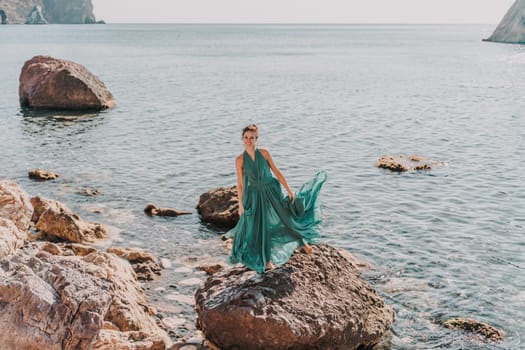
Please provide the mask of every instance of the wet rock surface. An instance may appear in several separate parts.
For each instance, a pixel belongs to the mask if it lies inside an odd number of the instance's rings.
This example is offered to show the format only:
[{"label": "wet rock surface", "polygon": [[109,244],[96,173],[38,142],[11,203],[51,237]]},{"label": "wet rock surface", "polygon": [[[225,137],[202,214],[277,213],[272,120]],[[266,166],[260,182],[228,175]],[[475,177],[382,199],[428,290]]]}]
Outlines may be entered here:
[{"label": "wet rock surface", "polygon": [[199,326],[209,341],[224,349],[309,349],[315,348],[346,349],[364,348],[379,343],[394,321],[395,315],[393,309],[386,305],[374,289],[360,277],[357,267],[336,249],[324,244],[315,246],[313,255],[297,253],[283,266],[260,275],[243,267],[228,268],[208,278],[195,295]]},{"label": "wet rock surface", "polygon": [[53,180],[59,177],[59,174],[57,173],[41,169],[33,169],[35,170],[30,170],[28,173],[28,177],[35,180]]},{"label": "wet rock surface", "polygon": [[32,220],[35,224],[36,229],[50,236],[53,236],[66,241],[79,243],[90,242],[106,237],[109,234],[107,228],[102,224],[90,222],[86,222],[62,204],[56,201],[42,197],[32,197],[31,202],[34,209]]},{"label": "wet rock surface", "polygon": [[211,190],[201,195],[197,207],[198,212],[201,216],[202,221],[226,228],[233,228],[239,219],[238,210],[238,203],[237,190],[236,185],[232,187],[222,187]]},{"label": "wet rock surface", "polygon": [[444,327],[451,329],[456,329],[474,333],[492,341],[501,341],[504,339],[505,333],[502,331],[486,323],[481,322],[473,319],[460,317],[447,320],[443,323]]},{"label": "wet rock surface", "polygon": [[102,81],[80,64],[74,62],[46,56],[35,56],[24,64],[20,75],[19,96],[21,106],[35,109],[80,110],[98,110],[115,107],[115,102],[112,95]]},{"label": "wet rock surface", "polygon": [[181,215],[186,215],[193,214],[189,211],[185,211],[179,210],[172,208],[161,208],[155,205],[150,203],[145,207],[144,211],[147,215],[152,216],[162,216],[173,217]]},{"label": "wet rock surface", "polygon": [[410,171],[425,170],[429,170],[433,168],[444,164],[441,162],[435,161],[425,157],[415,155],[411,155],[407,156],[403,155],[396,156],[392,155],[385,155],[378,159],[376,163],[377,167],[399,172]]}]

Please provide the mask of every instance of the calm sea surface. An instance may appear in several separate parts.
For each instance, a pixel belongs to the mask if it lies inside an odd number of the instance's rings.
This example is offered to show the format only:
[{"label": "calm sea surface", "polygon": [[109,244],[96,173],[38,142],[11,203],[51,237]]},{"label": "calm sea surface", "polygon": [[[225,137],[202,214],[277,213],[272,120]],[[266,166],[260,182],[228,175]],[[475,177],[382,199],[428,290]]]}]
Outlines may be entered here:
[{"label": "calm sea surface", "polygon": [[[18,181],[30,195],[40,194],[63,202],[83,218],[108,224],[113,230],[112,244],[145,248],[173,263],[160,279],[149,286],[150,300],[171,319],[174,338],[192,334],[194,316],[188,299],[204,276],[191,268],[202,261],[225,260],[227,254],[218,231],[201,224],[197,214],[175,218],[148,218],[142,211],[147,203],[193,211],[200,195],[212,188],[235,184],[234,157],[243,150],[240,135],[243,125],[254,122],[260,126],[260,145],[268,149],[294,189],[322,168],[330,175],[322,194],[325,217],[323,232],[325,242],[347,249],[374,267],[364,276],[398,312],[389,349],[521,349],[525,348],[525,47],[481,42],[496,26],[452,25],[176,25],[0,26],[0,177]],[[55,113],[40,114],[21,111],[18,101],[18,79],[23,63],[38,53],[76,61],[100,77],[117,99],[118,108],[70,120]],[[445,167],[425,172],[393,173],[375,168],[374,163],[382,154],[420,154],[447,163]],[[440,326],[441,321],[458,316],[471,317],[505,330],[506,341],[495,345]],[[52,182],[31,182],[26,172],[34,167],[60,172],[61,178]],[[77,195],[78,189],[96,188],[103,193],[95,198]]]}]

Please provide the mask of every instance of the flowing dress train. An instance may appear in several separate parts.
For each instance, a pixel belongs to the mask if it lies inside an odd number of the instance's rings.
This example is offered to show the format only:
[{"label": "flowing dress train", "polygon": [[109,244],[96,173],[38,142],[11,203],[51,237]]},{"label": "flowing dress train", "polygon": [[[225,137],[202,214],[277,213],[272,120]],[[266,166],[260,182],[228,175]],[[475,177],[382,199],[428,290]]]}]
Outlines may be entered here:
[{"label": "flowing dress train", "polygon": [[243,196],[244,214],[240,218],[236,226],[227,233],[226,237],[233,237],[232,251],[229,260],[231,264],[240,263],[257,272],[264,272],[267,262],[271,262],[277,265],[282,265],[287,261],[296,249],[308,243],[315,244],[319,243],[320,237],[319,226],[322,220],[322,216],[319,201],[319,195],[321,188],[327,177],[326,172],[322,171],[315,174],[314,178],[302,185],[295,195],[293,204],[284,194],[280,183],[272,174],[268,163],[257,148],[253,160],[245,150],[243,157],[243,177],[244,189]]}]

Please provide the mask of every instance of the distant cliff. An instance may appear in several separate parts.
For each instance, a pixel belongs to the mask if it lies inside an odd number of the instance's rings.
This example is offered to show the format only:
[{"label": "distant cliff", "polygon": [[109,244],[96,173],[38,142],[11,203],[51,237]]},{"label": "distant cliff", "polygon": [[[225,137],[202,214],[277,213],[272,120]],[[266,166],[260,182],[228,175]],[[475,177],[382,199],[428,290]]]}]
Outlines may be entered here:
[{"label": "distant cliff", "polygon": [[525,44],[525,0],[516,0],[512,6],[509,9],[491,36],[484,40],[488,41],[510,43],[518,43]]},{"label": "distant cliff", "polygon": [[0,22],[3,24],[42,24],[46,23],[55,24],[88,24],[97,23],[93,11],[93,5],[91,0],[0,0]]}]

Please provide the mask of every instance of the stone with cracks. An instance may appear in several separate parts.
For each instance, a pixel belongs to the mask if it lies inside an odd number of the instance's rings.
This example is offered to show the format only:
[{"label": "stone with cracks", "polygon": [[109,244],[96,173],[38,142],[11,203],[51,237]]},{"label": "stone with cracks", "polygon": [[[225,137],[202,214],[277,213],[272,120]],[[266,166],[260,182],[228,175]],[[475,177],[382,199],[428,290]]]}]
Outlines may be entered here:
[{"label": "stone with cracks", "polygon": [[322,244],[314,247],[313,255],[297,253],[282,267],[269,271],[264,274],[258,274],[243,267],[228,268],[210,277],[195,294],[199,325],[207,339],[223,349],[263,349],[267,350],[300,349],[344,349],[349,350],[368,347],[378,343],[391,327],[395,317],[393,309],[387,306],[375,290],[361,278],[356,266],[335,248]]},{"label": "stone with cracks", "polygon": [[22,231],[28,230],[31,222],[31,218],[33,214],[33,208],[28,195],[17,183],[12,181],[2,180],[0,183],[0,217],[10,220]]},{"label": "stone with cracks", "polygon": [[34,197],[30,199],[34,209],[32,220],[35,224],[36,229],[50,236],[54,236],[67,241],[81,243],[92,242],[98,239],[106,237],[108,234],[107,228],[102,224],[90,222],[86,222],[65,206],[59,202],[41,197]]},{"label": "stone with cracks", "polygon": [[74,62],[46,56],[35,56],[24,64],[20,75],[19,96],[21,106],[37,109],[70,110],[98,110],[115,107],[115,102],[112,95],[103,83],[83,66]]},{"label": "stone with cracks", "polygon": [[158,258],[152,254],[141,249],[136,248],[112,247],[107,249],[107,252],[114,254],[128,261],[134,270],[139,280],[150,281],[161,275],[161,267]]}]

